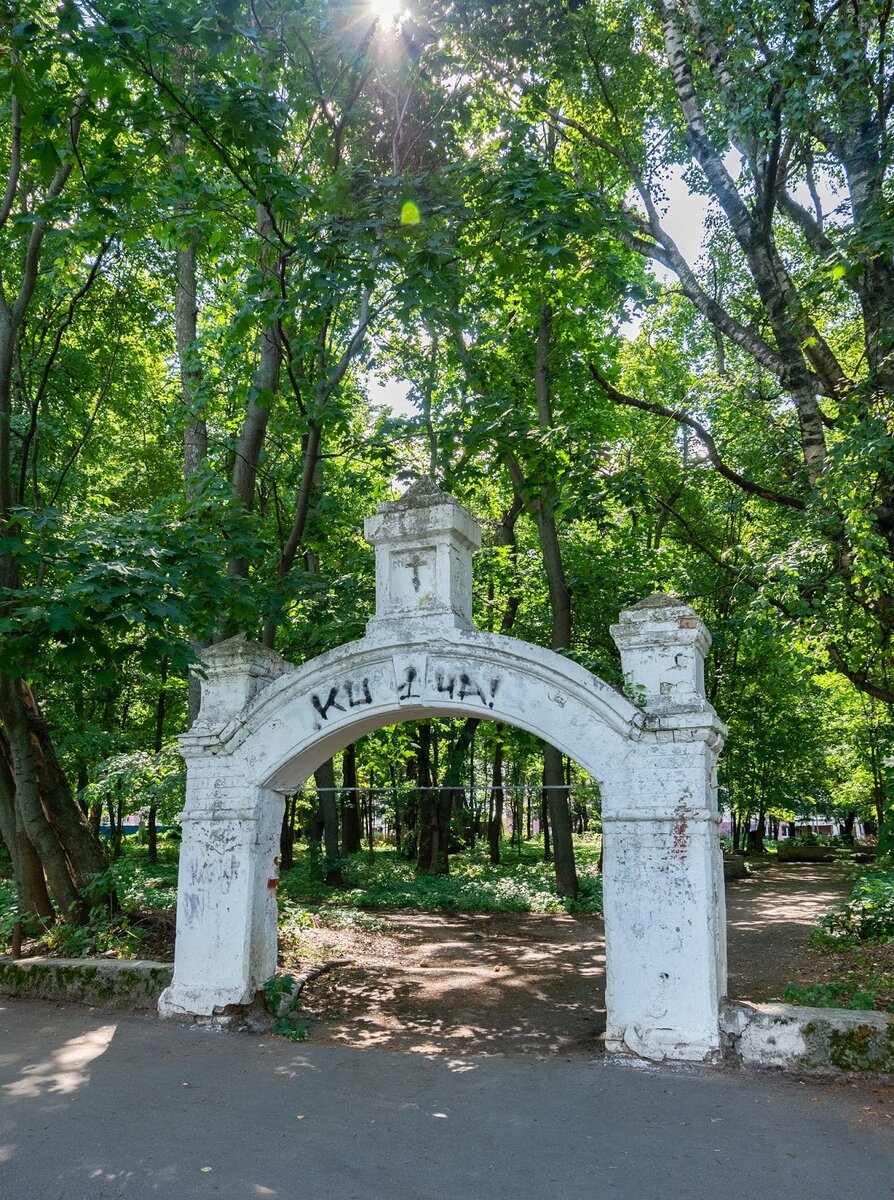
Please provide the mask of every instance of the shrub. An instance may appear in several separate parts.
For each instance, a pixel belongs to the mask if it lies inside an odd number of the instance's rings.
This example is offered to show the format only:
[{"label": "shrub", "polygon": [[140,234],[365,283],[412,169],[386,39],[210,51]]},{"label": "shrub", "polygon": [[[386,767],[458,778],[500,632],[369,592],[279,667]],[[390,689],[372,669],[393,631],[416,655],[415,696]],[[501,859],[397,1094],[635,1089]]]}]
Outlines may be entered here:
[{"label": "shrub", "polygon": [[819,923],[822,930],[839,940],[874,941],[884,941],[894,939],[894,870],[879,871],[873,870],[862,875],[858,878],[847,900],[824,916]]},{"label": "shrub", "polygon": [[875,1007],[876,998],[874,994],[858,988],[853,983],[836,982],[827,984],[819,984],[806,987],[790,984],[786,987],[783,998],[786,1002],[810,1007],[833,1008],[841,1008],[853,1010],[871,1010]]}]

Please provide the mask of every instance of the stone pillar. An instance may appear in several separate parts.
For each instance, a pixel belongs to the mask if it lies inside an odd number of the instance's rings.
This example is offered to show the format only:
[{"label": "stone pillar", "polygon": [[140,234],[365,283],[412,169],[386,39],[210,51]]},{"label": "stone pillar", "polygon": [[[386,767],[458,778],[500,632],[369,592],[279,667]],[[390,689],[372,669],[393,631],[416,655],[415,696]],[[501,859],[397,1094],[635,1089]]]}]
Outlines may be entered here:
[{"label": "stone pillar", "polygon": [[276,962],[276,889],[283,798],[249,783],[241,760],[227,753],[228,728],[255,695],[288,667],[278,655],[239,636],[203,651],[207,676],[202,681],[202,701],[199,715],[190,732],[179,739],[187,767],[186,807],[181,815],[183,834],[179,870],[175,964],[172,985],[161,994],[158,1010],[164,1017],[183,1014],[210,1015],[231,1005],[249,1004],[264,981],[274,973]]},{"label": "stone pillar", "polygon": [[716,766],[726,730],[704,695],[704,659],[712,639],[694,610],[669,597],[656,595],[625,611],[610,631],[620,650],[628,693],[644,712],[643,730],[623,780],[616,780],[604,796],[605,851],[604,860],[607,981],[607,1050],[629,1050],[652,1059],[702,1060],[717,1057],[720,1048],[719,1005],[726,991],[725,904],[716,789]]}]

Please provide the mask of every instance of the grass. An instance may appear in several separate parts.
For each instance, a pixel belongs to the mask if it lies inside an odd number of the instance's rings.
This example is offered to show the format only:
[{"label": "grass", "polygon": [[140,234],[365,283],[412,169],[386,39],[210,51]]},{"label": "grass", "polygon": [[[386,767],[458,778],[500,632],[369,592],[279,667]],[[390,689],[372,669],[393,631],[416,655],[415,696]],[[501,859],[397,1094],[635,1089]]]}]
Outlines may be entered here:
[{"label": "grass", "polygon": [[554,913],[563,911],[599,912],[602,906],[602,880],[597,868],[600,847],[597,840],[582,840],[575,846],[580,892],[577,900],[562,899],[556,893],[553,864],[543,861],[542,844],[531,842],[523,844],[520,854],[513,850],[499,866],[491,866],[485,850],[452,855],[449,876],[415,876],[413,865],[391,848],[379,849],[371,862],[365,851],[341,862],[343,887],[330,889],[318,879],[318,866],[307,853],[299,853],[295,866],[281,877],[279,892],[283,897],[305,903],[366,909],[394,908],[433,911]]},{"label": "grass", "polygon": [[786,1002],[806,1006],[894,1012],[894,964],[891,955],[848,950],[836,962],[832,981],[803,987],[789,983],[782,997]]},{"label": "grass", "polygon": [[787,1003],[812,1007],[858,1010],[873,1010],[876,1006],[876,996],[873,991],[868,991],[862,981],[852,980],[802,987],[790,983],[785,990],[783,998]]}]

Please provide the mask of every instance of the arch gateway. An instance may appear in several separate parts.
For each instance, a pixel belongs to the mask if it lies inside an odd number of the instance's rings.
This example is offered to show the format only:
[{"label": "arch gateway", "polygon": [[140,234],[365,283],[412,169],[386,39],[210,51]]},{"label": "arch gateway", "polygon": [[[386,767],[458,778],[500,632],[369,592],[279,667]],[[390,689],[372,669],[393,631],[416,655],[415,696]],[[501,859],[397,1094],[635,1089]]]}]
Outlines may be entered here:
[{"label": "arch gateway", "polygon": [[612,631],[634,703],[569,659],[520,640],[478,631],[472,623],[472,555],[481,543],[480,529],[471,514],[427,479],[365,521],[365,536],[376,550],[376,611],[363,638],[296,667],[262,646],[237,637],[206,650],[199,719],[179,741],[187,770],[173,982],[158,1001],[161,1015],[210,1015],[232,1005],[248,1004],[275,969],[279,838],[286,795],[298,789],[321,763],[363,735],[391,723],[433,717],[477,716],[518,726],[553,744],[590,773],[600,784],[604,835],[607,1051],[692,1061],[714,1058],[720,1051],[719,1006],[726,989],[725,904],[716,794],[716,765],[726,730],[705,697],[703,667],[711,637],[693,609],[665,596],[652,596],[622,613]]}]

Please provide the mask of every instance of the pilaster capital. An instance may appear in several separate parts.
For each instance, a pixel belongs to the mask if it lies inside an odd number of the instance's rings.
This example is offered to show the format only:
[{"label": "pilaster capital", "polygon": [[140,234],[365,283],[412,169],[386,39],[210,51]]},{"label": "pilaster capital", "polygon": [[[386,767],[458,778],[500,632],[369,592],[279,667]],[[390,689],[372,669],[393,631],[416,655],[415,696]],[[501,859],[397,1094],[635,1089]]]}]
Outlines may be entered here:
[{"label": "pilaster capital", "polygon": [[634,701],[648,713],[713,712],[705,697],[704,661],[711,644],[711,635],[693,608],[672,597],[656,593],[620,613],[618,622],[609,630],[620,651],[626,685]]},{"label": "pilaster capital", "polygon": [[221,730],[242,711],[261,690],[277,678],[293,668],[275,651],[248,639],[242,633],[202,650],[202,665],[195,672],[201,678],[201,703],[198,717],[190,733],[193,737],[212,729]]}]

